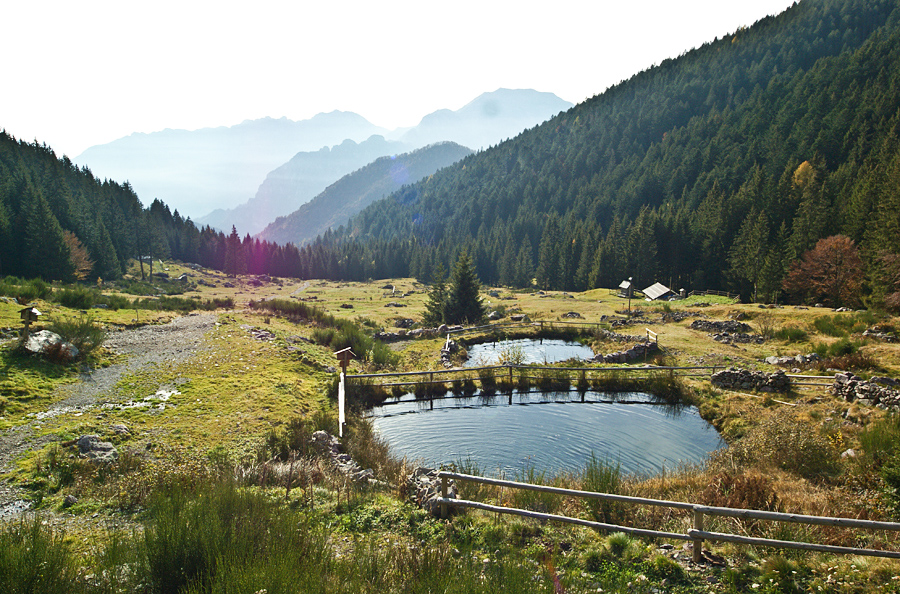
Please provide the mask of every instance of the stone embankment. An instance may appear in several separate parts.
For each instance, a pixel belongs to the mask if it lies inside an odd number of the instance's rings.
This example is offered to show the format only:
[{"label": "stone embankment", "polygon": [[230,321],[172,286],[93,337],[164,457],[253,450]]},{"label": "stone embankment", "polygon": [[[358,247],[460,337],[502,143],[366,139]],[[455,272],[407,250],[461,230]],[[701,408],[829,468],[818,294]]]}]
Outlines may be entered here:
[{"label": "stone embankment", "polygon": [[716,373],[711,376],[711,383],[715,386],[723,389],[740,390],[753,390],[761,392],[787,392],[790,388],[790,380],[782,370],[770,373],[735,368],[733,367]]},{"label": "stone embankment", "polygon": [[[875,406],[879,408],[900,412],[900,392],[896,388],[898,382],[889,378],[874,378],[870,381],[866,381],[850,372],[836,373],[831,392],[849,402],[857,402],[862,405]],[[895,387],[889,387],[880,383],[893,385]]]},{"label": "stone embankment", "polygon": [[314,447],[323,455],[330,459],[333,465],[343,474],[355,482],[365,484],[374,479],[374,472],[370,469],[363,469],[352,459],[350,455],[343,452],[343,449],[338,438],[324,431],[319,430],[312,434],[311,441]]},{"label": "stone embankment", "polygon": [[[438,470],[418,466],[407,478],[407,492],[411,501],[436,517],[440,517],[441,480],[438,476]],[[455,482],[451,478],[448,482],[448,488],[447,499],[458,499],[458,490]],[[456,508],[450,507],[447,512],[452,514]]]},{"label": "stone embankment", "polygon": [[655,342],[644,341],[640,342],[625,350],[607,354],[599,354],[592,358],[592,362],[613,363],[627,363],[651,356],[659,352],[659,345]]}]

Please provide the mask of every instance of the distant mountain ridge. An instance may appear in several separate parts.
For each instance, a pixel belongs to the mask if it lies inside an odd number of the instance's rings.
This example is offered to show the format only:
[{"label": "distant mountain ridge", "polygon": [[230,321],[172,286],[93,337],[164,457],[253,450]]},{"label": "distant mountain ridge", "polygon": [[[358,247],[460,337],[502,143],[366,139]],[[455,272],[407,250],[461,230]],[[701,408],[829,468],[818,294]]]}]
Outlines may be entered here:
[{"label": "distant mountain ridge", "polygon": [[[300,152],[310,152],[340,144],[347,140],[362,143],[374,135],[382,136],[388,141],[399,143],[373,158],[408,151],[438,142],[451,141],[476,149],[500,142],[542,122],[573,105],[551,94],[530,90],[500,89],[480,96],[457,111],[440,110],[424,117],[415,128],[389,131],[374,125],[355,113],[335,111],[297,122],[283,118],[246,121],[236,126],[203,129],[194,131],[168,130],[147,134],[139,133],[88,149],[73,160],[88,167],[98,177],[128,181],[146,204],[158,197],[183,215],[213,223],[219,228],[230,229],[232,224],[243,225],[246,208],[239,208],[257,194],[268,174]],[[273,210],[272,218],[242,232],[256,233],[277,216],[292,212],[303,203],[298,201],[285,210]],[[327,186],[360,165],[336,176],[311,193],[304,194],[308,201]],[[234,214],[212,213],[214,209],[226,210],[238,208]]]},{"label": "distant mountain ridge", "polygon": [[298,206],[308,202],[336,180],[383,156],[402,153],[411,149],[410,145],[397,141],[388,141],[382,136],[373,136],[359,144],[349,139],[331,148],[325,147],[317,151],[299,152],[288,161],[268,174],[252,199],[232,209],[218,209],[207,215],[197,219],[197,224],[210,226],[228,232],[234,225],[241,235],[248,234],[255,235],[278,217],[286,215],[296,210]]},{"label": "distant mountain ridge", "polygon": [[335,229],[344,224],[354,215],[373,202],[399,189],[405,185],[414,183],[471,154],[471,150],[452,141],[427,146],[405,154],[379,158],[333,183],[315,198],[287,216],[279,217],[259,234],[257,238],[280,244],[293,243],[301,246],[331,228]]},{"label": "distant mountain ridge", "polygon": [[100,178],[127,180],[146,204],[158,197],[182,214],[195,218],[207,214],[216,208],[237,206],[251,197],[269,172],[287,161],[298,152],[315,150],[350,140],[361,142],[374,135],[388,132],[352,112],[332,111],[298,122],[283,118],[266,118],[245,121],[235,126],[199,129],[193,131],[168,129],[152,133],[136,133],[109,143],[88,148],[73,161],[87,167]]}]

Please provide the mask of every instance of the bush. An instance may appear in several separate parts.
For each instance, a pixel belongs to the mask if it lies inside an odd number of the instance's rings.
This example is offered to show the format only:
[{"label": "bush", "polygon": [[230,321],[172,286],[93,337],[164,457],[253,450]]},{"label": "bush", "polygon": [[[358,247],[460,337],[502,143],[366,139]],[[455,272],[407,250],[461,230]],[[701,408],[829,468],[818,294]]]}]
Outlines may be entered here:
[{"label": "bush", "polygon": [[794,327],[786,327],[775,331],[774,338],[790,343],[799,342],[805,342],[808,338],[808,333],[804,330]]},{"label": "bush", "polygon": [[102,344],[106,337],[106,330],[96,322],[91,315],[83,315],[76,317],[53,317],[48,329],[60,335],[64,341],[69,342],[77,348],[81,357],[88,355]]},{"label": "bush", "polygon": [[27,280],[12,276],[8,276],[0,280],[0,295],[6,296],[19,299],[25,302],[46,298],[51,292],[50,286],[44,281],[38,278]]},{"label": "bush", "polygon": [[720,450],[713,454],[713,461],[736,469],[753,467],[763,470],[770,468],[779,468],[808,479],[825,479],[836,475],[839,469],[839,454],[828,440],[817,432],[814,428],[788,416],[772,415],[750,430],[739,440],[724,450]]},{"label": "bush", "polygon": [[43,526],[39,517],[0,526],[0,592],[12,594],[65,594],[75,591],[78,562],[64,539],[56,535],[48,528]]},{"label": "bush", "polygon": [[75,309],[90,309],[94,303],[96,303],[99,296],[96,291],[77,285],[71,287],[62,289],[54,294],[54,299],[64,307]]}]

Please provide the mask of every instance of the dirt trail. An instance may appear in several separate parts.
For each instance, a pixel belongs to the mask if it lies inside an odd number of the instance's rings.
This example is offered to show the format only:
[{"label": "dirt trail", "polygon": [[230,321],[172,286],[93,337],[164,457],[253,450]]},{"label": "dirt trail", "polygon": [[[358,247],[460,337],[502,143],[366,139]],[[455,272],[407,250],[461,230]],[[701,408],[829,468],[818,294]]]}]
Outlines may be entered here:
[{"label": "dirt trail", "polygon": [[[35,420],[0,432],[0,472],[7,472],[13,469],[15,461],[28,451],[40,448],[58,438],[51,435],[40,436],[35,433],[42,419],[62,414],[85,411],[108,401],[117,399],[116,385],[124,375],[141,371],[160,364],[177,364],[207,349],[203,336],[215,326],[217,315],[212,313],[205,313],[176,318],[167,324],[146,326],[134,329],[111,331],[104,344],[114,352],[126,356],[126,361],[101,369],[84,371],[76,383],[61,388],[59,394],[62,398],[36,416]],[[0,482],[0,519],[22,511],[21,493],[15,488]]]}]

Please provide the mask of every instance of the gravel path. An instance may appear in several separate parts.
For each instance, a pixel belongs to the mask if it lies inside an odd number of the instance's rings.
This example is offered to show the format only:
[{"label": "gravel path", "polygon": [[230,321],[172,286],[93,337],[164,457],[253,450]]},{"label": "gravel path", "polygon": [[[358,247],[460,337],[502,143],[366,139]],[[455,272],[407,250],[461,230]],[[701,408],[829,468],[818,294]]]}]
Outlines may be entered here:
[{"label": "gravel path", "polygon": [[[101,369],[84,371],[77,383],[60,388],[62,399],[37,415],[39,420],[62,414],[89,409],[103,402],[116,399],[116,385],[123,375],[136,372],[160,364],[178,364],[205,350],[204,335],[215,327],[217,314],[207,313],[180,317],[167,324],[144,326],[136,329],[112,331],[104,344],[114,352],[126,356],[126,361]],[[35,436],[35,422],[11,428],[0,433],[0,472],[7,472],[13,469],[15,460],[28,451],[42,447],[57,438],[51,435]],[[0,482],[0,519],[22,511],[21,495],[15,488]]]}]

